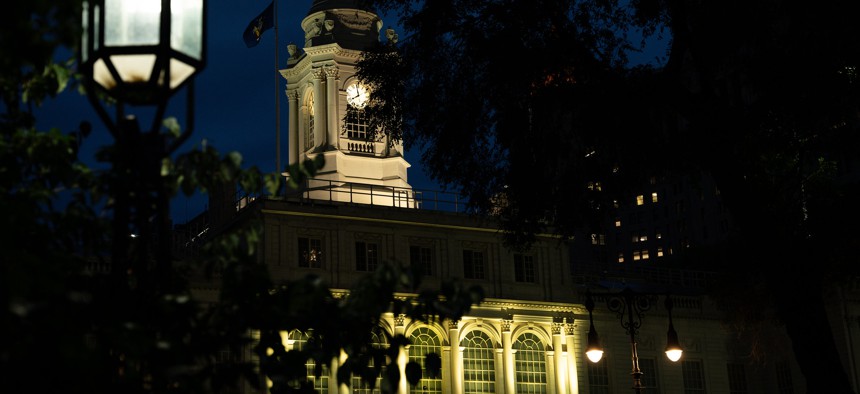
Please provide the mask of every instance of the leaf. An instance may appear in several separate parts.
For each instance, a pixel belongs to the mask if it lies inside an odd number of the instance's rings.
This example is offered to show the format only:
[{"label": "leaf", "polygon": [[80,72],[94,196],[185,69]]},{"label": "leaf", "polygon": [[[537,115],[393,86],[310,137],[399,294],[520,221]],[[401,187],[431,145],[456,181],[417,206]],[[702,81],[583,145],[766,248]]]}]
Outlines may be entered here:
[{"label": "leaf", "polygon": [[429,353],[425,355],[425,367],[429,378],[439,378],[441,375],[441,368],[442,364],[441,357],[436,353]]},{"label": "leaf", "polygon": [[405,367],[405,372],[407,380],[410,385],[414,386],[418,384],[422,376],[422,372],[420,364],[411,360]]},{"label": "leaf", "polygon": [[180,136],[182,131],[177,118],[173,117],[168,117],[163,120],[162,124],[168,131],[170,135],[177,138]]}]

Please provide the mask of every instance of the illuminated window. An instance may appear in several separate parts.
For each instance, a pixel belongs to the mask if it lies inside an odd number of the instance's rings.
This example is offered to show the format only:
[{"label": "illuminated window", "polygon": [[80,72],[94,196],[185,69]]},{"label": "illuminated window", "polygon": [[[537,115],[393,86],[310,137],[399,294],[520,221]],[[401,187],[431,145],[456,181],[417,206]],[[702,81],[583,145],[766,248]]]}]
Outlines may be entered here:
[{"label": "illuminated window", "polygon": [[465,393],[495,393],[495,350],[493,347],[491,339],[484,333],[480,331],[472,331],[466,334],[460,345],[463,349],[462,353],[463,367],[463,387]]},{"label": "illuminated window", "polygon": [[516,342],[512,343],[512,348],[516,350],[515,357],[515,366],[516,392],[527,394],[541,394],[546,393],[547,385],[547,376],[545,354],[544,346],[536,335],[529,333],[525,333],[517,338]]},{"label": "illuminated window", "polygon": [[355,243],[356,270],[361,271],[373,271],[377,268],[378,262],[378,244],[369,242],[359,241]]},{"label": "illuminated window", "polygon": [[649,250],[647,249],[645,249],[641,251],[642,260],[646,260],[649,259]]},{"label": "illuminated window", "polygon": [[618,257],[618,261],[619,263],[623,263],[624,261],[624,256],[623,252],[619,252]]},{"label": "illuminated window", "polygon": [[633,260],[636,261],[640,260],[641,258],[641,256],[640,251],[636,250],[638,251],[633,251]]},{"label": "illuminated window", "polygon": [[515,280],[518,282],[535,283],[535,270],[533,256],[521,254],[514,254]]},{"label": "illuminated window", "polygon": [[651,196],[652,203],[657,203],[658,201],[658,194],[657,192],[653,192],[652,191]]},{"label": "illuminated window", "polygon": [[617,227],[621,227],[622,223],[621,218],[616,218],[615,221],[615,226]]},{"label": "illuminated window", "polygon": [[644,205],[644,195],[637,195],[636,198],[636,205],[639,206]]},{"label": "illuminated window", "polygon": [[655,238],[659,240],[660,239],[662,239],[662,235],[661,232],[656,232],[655,234]]},{"label": "illuminated window", "polygon": [[604,245],[606,244],[605,239],[605,235],[603,234],[591,234],[591,241],[592,245]]},{"label": "illuminated window", "polygon": [[[379,393],[382,381],[382,376],[377,376],[373,388],[372,389],[370,383],[363,381],[361,377],[353,375],[352,380],[352,393],[357,394],[366,394]],[[388,340],[380,327],[371,333],[371,345],[377,349],[383,349],[388,348]],[[368,363],[367,367],[383,367],[381,366],[376,366],[372,357]]]},{"label": "illuminated window", "polygon": [[662,247],[657,247],[657,257],[663,257],[663,251]]},{"label": "illuminated window", "polygon": [[602,189],[602,187],[601,182],[588,182],[587,185],[588,190],[595,191],[601,191]]},{"label": "illuminated window", "polygon": [[427,354],[434,353],[438,355],[442,355],[441,342],[435,332],[426,327],[420,327],[411,333],[411,344],[408,348],[409,360],[418,363],[422,369],[422,378],[416,386],[410,386],[410,393],[432,394],[442,392],[442,384],[441,375],[435,378],[431,378],[427,370],[425,363]]},{"label": "illuminated window", "polygon": [[484,279],[484,265],[483,252],[475,250],[463,250],[463,257],[464,277],[467,279]]},{"label": "illuminated window", "polygon": [[308,238],[300,237],[298,240],[298,263],[299,267],[316,268],[323,268],[323,255],[322,240],[318,238]]},{"label": "illuminated window", "polygon": [[[312,384],[315,391],[321,394],[328,393],[329,375],[328,366],[323,365],[322,371],[319,377],[315,377],[315,362],[311,359],[306,360],[306,380]],[[288,336],[288,350],[295,350],[299,351],[304,349],[307,344],[309,337],[307,334],[297,330],[292,330]],[[299,382],[293,382],[295,384],[294,388],[298,388]]]},{"label": "illuminated window", "polygon": [[619,208],[619,204],[618,200],[613,200],[613,207],[615,208]]},{"label": "illuminated window", "polygon": [[410,263],[411,267],[416,268],[423,276],[432,276],[434,269],[433,249],[425,246],[410,245]]}]

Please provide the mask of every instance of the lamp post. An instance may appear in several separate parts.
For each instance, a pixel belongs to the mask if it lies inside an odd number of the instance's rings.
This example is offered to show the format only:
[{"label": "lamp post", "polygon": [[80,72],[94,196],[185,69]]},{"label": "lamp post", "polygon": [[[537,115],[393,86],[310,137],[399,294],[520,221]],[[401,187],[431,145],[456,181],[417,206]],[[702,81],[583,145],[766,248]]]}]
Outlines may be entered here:
[{"label": "lamp post", "polygon": [[[79,57],[84,86],[89,100],[116,142],[109,154],[114,168],[109,186],[113,212],[112,274],[119,280],[113,283],[133,283],[125,286],[142,286],[148,281],[158,287],[170,288],[169,280],[170,252],[169,196],[161,173],[162,161],[175,151],[190,135],[193,129],[193,77],[205,67],[205,0],[85,0],[82,5],[82,32]],[[186,128],[178,135],[163,131],[162,122],[167,104],[171,96],[186,85]],[[136,118],[125,113],[126,105],[154,108],[152,127],[142,132]],[[103,101],[112,101],[117,113],[111,117]],[[154,273],[150,265],[155,260]]]},{"label": "lamp post", "polygon": [[[633,389],[638,394],[645,388],[642,384],[643,373],[640,368],[636,337],[641,326],[644,315],[653,305],[657,299],[658,294],[640,293],[636,292],[628,287],[618,293],[607,293],[595,294],[605,297],[608,309],[616,314],[622,326],[630,338],[631,346]],[[587,294],[585,306],[589,313],[590,326],[587,341],[586,354],[590,361],[595,363],[601,360],[603,352],[593,321],[593,312],[595,305],[590,290]],[[683,353],[678,340],[678,335],[673,326],[671,312],[673,307],[673,303],[670,297],[666,295],[664,304],[669,316],[669,328],[667,334],[667,344],[665,352],[670,361],[677,362]]]}]

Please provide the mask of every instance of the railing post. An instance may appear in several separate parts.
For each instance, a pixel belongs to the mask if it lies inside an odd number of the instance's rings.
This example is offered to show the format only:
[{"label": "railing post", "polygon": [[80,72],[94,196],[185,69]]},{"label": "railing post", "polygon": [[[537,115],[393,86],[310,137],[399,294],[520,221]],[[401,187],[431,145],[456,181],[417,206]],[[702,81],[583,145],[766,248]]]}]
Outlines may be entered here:
[{"label": "railing post", "polygon": [[332,202],[333,200],[332,187],[333,185],[331,180],[329,180],[329,201]]},{"label": "railing post", "polygon": [[373,186],[374,185],[370,184],[370,204],[373,205]]},{"label": "railing post", "polygon": [[353,190],[352,186],[353,186],[352,182],[349,182],[349,188],[350,204],[354,203],[353,202]]}]

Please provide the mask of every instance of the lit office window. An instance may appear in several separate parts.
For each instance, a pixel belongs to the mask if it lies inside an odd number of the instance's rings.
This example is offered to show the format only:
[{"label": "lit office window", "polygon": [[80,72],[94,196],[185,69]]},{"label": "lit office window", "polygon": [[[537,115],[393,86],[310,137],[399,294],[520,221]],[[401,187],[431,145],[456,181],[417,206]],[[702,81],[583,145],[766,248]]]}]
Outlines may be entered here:
[{"label": "lit office window", "polygon": [[647,249],[645,249],[641,251],[642,260],[646,260],[649,259],[649,250]]},{"label": "lit office window", "polygon": [[463,370],[464,376],[463,385],[465,393],[495,393],[495,350],[489,337],[484,333],[480,331],[472,331],[466,334],[461,344],[463,361]]},{"label": "lit office window", "polygon": [[591,234],[591,244],[594,245],[605,245],[606,243],[604,234]]},{"label": "lit office window", "polygon": [[298,240],[298,263],[299,267],[316,268],[323,268],[323,256],[322,239],[316,238],[310,238],[300,237]]},{"label": "lit office window", "polygon": [[622,223],[622,222],[620,218],[616,218],[615,221],[615,227],[621,227]]},{"label": "lit office window", "polygon": [[644,205],[644,195],[637,195],[636,198],[636,205],[639,206]]},{"label": "lit office window", "polygon": [[411,344],[408,349],[409,355],[409,361],[413,361],[421,365],[422,369],[422,378],[416,386],[410,386],[410,393],[417,394],[433,394],[442,392],[442,382],[441,377],[430,378],[425,365],[425,356],[429,353],[442,354],[441,343],[435,332],[426,327],[421,327],[412,332],[411,337]]},{"label": "lit office window", "polygon": [[685,394],[701,394],[706,392],[702,362],[697,360],[686,360],[682,362],[682,370],[684,390]]},{"label": "lit office window", "polygon": [[663,248],[661,247],[657,247],[657,257],[663,257]]},{"label": "lit office window", "polygon": [[640,251],[636,250],[637,251],[633,251],[633,260],[636,261],[640,260],[641,258],[641,256]]},{"label": "lit office window", "polygon": [[541,394],[546,393],[547,385],[545,352],[544,347],[540,340],[536,335],[529,333],[525,333],[517,338],[516,342],[512,344],[512,348],[516,350],[515,356],[516,386],[516,392],[522,394]]},{"label": "lit office window", "polygon": [[618,261],[619,263],[623,263],[624,261],[624,256],[623,252],[619,252],[618,257]]},{"label": "lit office window", "polygon": [[652,192],[651,195],[651,199],[652,203],[657,203],[658,201],[658,193],[656,192]]}]

